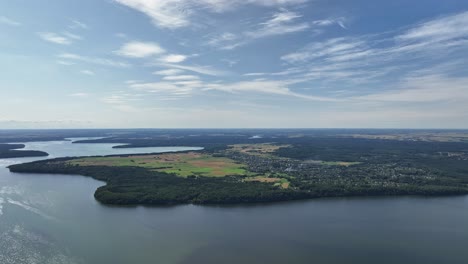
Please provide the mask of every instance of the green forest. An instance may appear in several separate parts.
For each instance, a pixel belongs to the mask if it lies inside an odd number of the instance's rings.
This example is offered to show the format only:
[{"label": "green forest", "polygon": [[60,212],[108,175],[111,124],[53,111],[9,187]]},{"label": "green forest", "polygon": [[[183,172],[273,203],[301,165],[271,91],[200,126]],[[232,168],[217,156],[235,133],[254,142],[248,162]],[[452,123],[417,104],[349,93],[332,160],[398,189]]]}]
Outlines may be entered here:
[{"label": "green forest", "polygon": [[49,155],[45,152],[41,151],[29,150],[17,150],[25,147],[25,145],[23,144],[0,144],[0,158],[7,158],[28,157],[34,157],[47,156]]},{"label": "green forest", "polygon": [[[107,164],[80,162],[80,158],[64,158],[9,166],[12,172],[71,174],[88,176],[108,183],[96,190],[95,198],[104,204],[127,205],[147,204],[154,205],[191,203],[198,204],[217,204],[270,202],[325,197],[401,195],[455,195],[468,193],[468,144],[459,142],[442,142],[406,141],[328,137],[274,138],[268,139],[268,152],[255,152],[267,139],[263,139],[253,147],[236,137],[223,136],[217,140],[216,144],[199,145],[207,148],[200,153],[211,156],[215,160],[219,157],[231,160],[246,169],[246,175],[225,175],[225,177],[205,177],[201,174],[187,175],[184,171],[184,178],[167,170],[159,171],[144,163],[132,165],[127,158],[124,166],[115,166]],[[190,138],[185,137],[176,145],[189,144]],[[253,175],[262,175],[262,180],[250,180]],[[287,184],[281,186],[274,179]],[[162,144],[154,141],[148,145]],[[201,143],[198,137],[195,143]],[[240,142],[244,145],[236,145]]]}]

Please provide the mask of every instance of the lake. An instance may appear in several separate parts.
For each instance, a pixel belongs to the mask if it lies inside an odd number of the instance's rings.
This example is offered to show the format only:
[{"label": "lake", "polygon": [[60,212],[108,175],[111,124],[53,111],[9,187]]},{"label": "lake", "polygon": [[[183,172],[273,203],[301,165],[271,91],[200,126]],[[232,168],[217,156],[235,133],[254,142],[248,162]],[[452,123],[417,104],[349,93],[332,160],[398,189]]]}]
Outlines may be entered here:
[{"label": "lake", "polygon": [[[99,204],[93,197],[94,190],[105,183],[81,176],[38,174],[12,174],[6,167],[12,164],[36,160],[44,158],[18,158],[14,159],[0,159],[0,264],[21,263],[88,263],[92,264],[147,263],[179,264],[198,263],[337,263],[438,263],[468,263],[468,196],[426,198],[422,197],[402,197],[319,199],[306,201],[244,206],[203,206],[187,205],[168,207],[110,207]],[[43,150],[52,155],[46,158],[58,157],[162,152],[195,149],[178,147],[127,149],[111,149],[116,144],[72,144],[68,141],[26,143],[26,149]]]}]

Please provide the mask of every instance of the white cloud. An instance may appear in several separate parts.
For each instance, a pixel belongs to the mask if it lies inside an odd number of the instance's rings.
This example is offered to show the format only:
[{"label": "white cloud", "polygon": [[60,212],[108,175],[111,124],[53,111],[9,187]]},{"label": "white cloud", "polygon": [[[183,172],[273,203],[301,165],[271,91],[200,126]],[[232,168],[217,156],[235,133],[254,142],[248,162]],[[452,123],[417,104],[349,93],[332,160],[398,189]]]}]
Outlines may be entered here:
[{"label": "white cloud", "polygon": [[128,80],[124,82],[127,84],[130,84],[142,82],[139,80]]},{"label": "white cloud", "polygon": [[160,66],[164,66],[169,68],[173,68],[194,72],[205,75],[217,76],[226,75],[226,72],[214,69],[214,68],[207,66],[190,66],[175,64],[160,64]]},{"label": "white cloud", "polygon": [[293,82],[289,81],[283,81],[261,80],[247,81],[230,83],[212,82],[203,82],[199,80],[197,76],[184,75],[180,76],[168,76],[164,78],[165,82],[139,83],[130,84],[130,87],[137,90],[149,92],[169,94],[173,96],[189,96],[196,91],[200,92],[219,91],[237,94],[253,94],[257,93],[293,97],[314,101],[322,101],[335,102],[340,100],[324,97],[297,93],[290,90],[288,86]]},{"label": "white cloud", "polygon": [[363,52],[367,51],[367,43],[363,40],[359,39],[345,38],[335,38],[322,42],[316,42],[311,44],[305,48],[300,51],[288,54],[281,57],[281,59],[286,61],[290,63],[294,63],[307,61],[313,59],[323,57],[331,58],[331,60],[343,60],[335,58],[344,58],[341,56],[348,56],[346,57],[354,56]]},{"label": "white cloud", "polygon": [[139,111],[139,107],[136,107],[131,104],[137,102],[142,101],[141,94],[122,92],[124,91],[118,91],[110,95],[101,99],[101,101],[107,104],[120,111],[126,112],[130,112],[130,113]]},{"label": "white cloud", "polygon": [[252,38],[260,38],[270,36],[279,35],[296,32],[303,31],[309,28],[311,26],[307,23],[294,23],[297,19],[302,17],[302,16],[294,12],[283,10],[275,14],[274,14],[272,18],[267,21],[260,24],[260,28],[254,31],[245,33]]},{"label": "white cloud", "polygon": [[464,77],[457,78],[455,77],[450,77],[439,75],[424,75],[422,76],[416,76],[405,79],[400,89],[381,92],[376,93],[354,98],[358,100],[378,101],[387,102],[411,102],[415,103],[420,102],[455,101],[462,101],[464,104],[468,98],[468,78]]},{"label": "white cloud", "polygon": [[454,15],[446,16],[441,18],[422,23],[408,30],[403,34],[396,38],[403,41],[418,41],[435,42],[440,41],[453,40],[459,38],[465,38],[468,34],[468,12],[464,12]]},{"label": "white cloud", "polygon": [[230,66],[228,67],[232,67],[238,63],[239,63],[239,60],[225,59],[221,59],[221,61],[226,63]]},{"label": "white cloud", "polygon": [[275,7],[298,4],[306,2],[306,0],[251,0],[243,1],[221,0],[167,0],[163,1],[159,0],[114,0],[115,2],[129,7],[145,14],[151,18],[154,25],[164,28],[178,28],[191,25],[190,17],[198,10],[203,10],[220,13],[232,10],[239,6],[248,4]]},{"label": "white cloud", "polygon": [[73,65],[77,64],[76,63],[68,61],[61,60],[57,60],[56,62],[61,65],[69,66]]},{"label": "white cloud", "polygon": [[21,26],[21,23],[4,16],[0,16],[0,24],[5,24],[11,26]]},{"label": "white cloud", "polygon": [[163,77],[163,80],[172,81],[177,81],[194,80],[198,80],[199,78],[198,76],[192,75],[174,75],[172,76],[167,76]]},{"label": "white cloud", "polygon": [[193,89],[193,86],[186,85],[182,85],[169,82],[154,82],[152,83],[141,83],[131,84],[130,87],[136,90],[144,91],[154,93],[160,93],[169,94],[173,96],[179,97],[183,97],[187,96],[191,94]]},{"label": "white cloud", "polygon": [[301,4],[307,2],[307,0],[247,0],[246,2],[257,5],[270,6],[281,6],[288,5]]},{"label": "white cloud", "polygon": [[282,9],[281,11],[276,13],[268,20],[257,25],[254,30],[244,32],[237,34],[226,32],[214,37],[211,37],[207,44],[207,45],[215,47],[222,50],[231,50],[247,44],[255,39],[263,38],[278,35],[288,34],[297,32],[304,31],[310,28],[309,23],[303,22],[297,23],[296,20],[300,19],[302,16],[296,13]]},{"label": "white cloud", "polygon": [[89,97],[90,94],[81,92],[77,92],[79,93],[75,93],[68,95],[72,97],[77,97],[82,98]]},{"label": "white cloud", "polygon": [[79,72],[85,75],[93,76],[96,74],[92,71],[88,70],[83,70]]},{"label": "white cloud", "polygon": [[143,58],[164,53],[165,51],[164,49],[160,47],[157,43],[149,42],[145,42],[134,41],[124,44],[119,50],[115,51],[115,53],[121,56],[123,56],[133,58]]},{"label": "white cloud", "polygon": [[74,29],[88,29],[88,25],[87,25],[84,23],[80,21],[76,20],[71,20],[71,25],[69,25],[69,28]]},{"label": "white cloud", "polygon": [[177,75],[182,73],[185,71],[178,69],[165,69],[167,70],[162,70],[153,72],[153,74],[158,75],[169,76],[173,75]]},{"label": "white cloud", "polygon": [[70,39],[80,40],[83,38],[80,36],[66,31],[62,33],[64,34],[63,35]]},{"label": "white cloud", "polygon": [[65,36],[51,32],[39,32],[38,35],[44,40],[53,43],[63,45],[67,45],[72,44],[72,41],[68,38]]},{"label": "white cloud", "polygon": [[263,76],[268,74],[266,73],[247,73],[242,75],[246,76]]},{"label": "white cloud", "polygon": [[320,26],[326,26],[337,25],[344,29],[347,29],[346,24],[345,26],[346,20],[344,17],[340,17],[338,18],[332,18],[320,20],[316,20],[310,23],[313,25]]},{"label": "white cloud", "polygon": [[231,45],[230,42],[231,42],[238,39],[238,36],[234,34],[229,32],[225,32],[218,36],[213,37],[209,40],[207,44],[211,46],[220,47],[226,46],[227,45]]},{"label": "white cloud", "polygon": [[163,57],[159,59],[160,61],[168,63],[179,63],[185,61],[187,58],[187,56],[179,54],[170,54],[168,55]]},{"label": "white cloud", "polygon": [[71,53],[62,53],[64,54],[59,54],[57,57],[60,59],[70,61],[79,61],[87,63],[95,64],[99,65],[115,67],[128,67],[131,65],[129,64],[124,62],[116,61],[108,59],[93,57],[88,57],[75,54]]},{"label": "white cloud", "polygon": [[[429,64],[439,64],[465,57],[464,55],[468,50],[468,12],[446,16],[401,29],[381,34],[335,38],[319,42],[314,42],[295,52],[283,55],[281,59],[291,64],[299,64],[303,70],[303,77],[312,80],[319,80],[325,82],[344,81],[348,84],[352,83],[375,82],[384,82],[391,77],[391,73],[396,73],[400,71],[414,71],[422,68]],[[455,31],[452,27],[459,28]],[[454,67],[453,72],[458,70]],[[465,65],[460,65],[459,69]]]},{"label": "white cloud", "polygon": [[127,6],[141,12],[145,14],[151,18],[154,24],[160,27],[171,28],[176,28],[186,26],[189,24],[188,17],[187,13],[191,13],[190,9],[185,9],[184,1],[176,0],[168,0],[164,1],[154,0],[115,0],[116,2]]},{"label": "white cloud", "polygon": [[124,33],[116,33],[115,36],[121,38],[127,38],[127,35]]},{"label": "white cloud", "polygon": [[207,90],[216,90],[228,92],[233,93],[243,93],[247,92],[252,93],[263,93],[268,94],[288,96],[300,98],[313,101],[326,101],[331,102],[340,101],[340,100],[331,98],[302,94],[291,91],[287,86],[291,83],[287,81],[258,80],[248,81],[238,82],[226,84],[213,84],[204,89]]}]

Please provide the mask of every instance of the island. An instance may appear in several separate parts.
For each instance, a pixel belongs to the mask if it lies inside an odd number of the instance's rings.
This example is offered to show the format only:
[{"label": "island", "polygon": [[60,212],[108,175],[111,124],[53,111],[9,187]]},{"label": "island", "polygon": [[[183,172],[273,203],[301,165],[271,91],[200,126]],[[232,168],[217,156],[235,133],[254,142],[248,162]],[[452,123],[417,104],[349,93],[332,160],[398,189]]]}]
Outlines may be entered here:
[{"label": "island", "polygon": [[23,144],[0,144],[0,158],[8,158],[29,157],[37,157],[48,156],[48,153],[42,151],[28,150],[17,150],[25,147],[25,145]]},{"label": "island", "polygon": [[[114,205],[222,204],[261,203],[327,197],[414,195],[455,195],[468,194],[468,144],[461,142],[438,142],[340,137],[297,136],[256,138],[246,137],[241,140],[238,136],[217,136],[217,140],[212,140],[213,144],[204,144],[205,150],[156,154],[61,158],[14,165],[8,167],[12,172],[25,173],[41,173],[68,174],[88,176],[107,183],[97,189],[94,196],[100,203]],[[170,145],[192,145],[202,143],[206,141],[189,135],[170,139]],[[161,138],[150,142],[145,138],[146,145],[165,145]],[[138,145],[143,147],[142,140]]]}]

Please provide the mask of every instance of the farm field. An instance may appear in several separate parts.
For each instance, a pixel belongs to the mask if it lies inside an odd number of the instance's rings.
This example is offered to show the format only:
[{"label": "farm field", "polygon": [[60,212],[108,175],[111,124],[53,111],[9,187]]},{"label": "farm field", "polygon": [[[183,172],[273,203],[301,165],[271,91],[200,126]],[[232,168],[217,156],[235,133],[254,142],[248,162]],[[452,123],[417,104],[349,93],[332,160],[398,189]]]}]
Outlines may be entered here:
[{"label": "farm field", "polygon": [[240,144],[230,145],[229,151],[238,152],[246,154],[255,155],[266,156],[271,155],[280,148],[288,147],[291,145],[283,144],[279,145],[279,144],[266,143],[263,143],[259,144]]},{"label": "farm field", "polygon": [[120,166],[141,167],[156,171],[174,174],[181,177],[195,176],[214,177],[222,177],[235,175],[238,176],[253,176],[254,174],[248,171],[245,166],[231,159],[223,157],[215,157],[211,155],[193,152],[186,153],[173,153],[154,155],[142,155],[124,156],[83,158],[69,161],[69,164],[83,166]]}]

